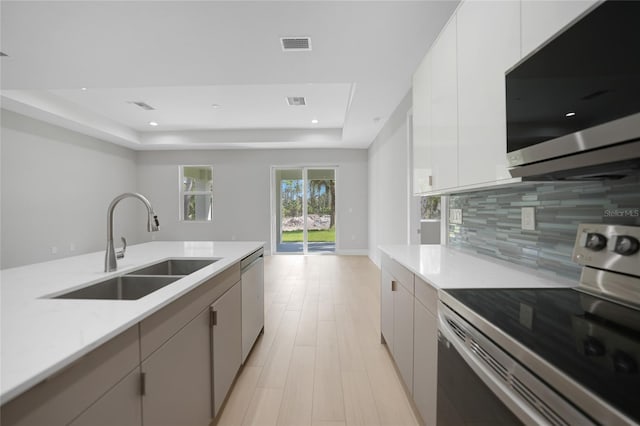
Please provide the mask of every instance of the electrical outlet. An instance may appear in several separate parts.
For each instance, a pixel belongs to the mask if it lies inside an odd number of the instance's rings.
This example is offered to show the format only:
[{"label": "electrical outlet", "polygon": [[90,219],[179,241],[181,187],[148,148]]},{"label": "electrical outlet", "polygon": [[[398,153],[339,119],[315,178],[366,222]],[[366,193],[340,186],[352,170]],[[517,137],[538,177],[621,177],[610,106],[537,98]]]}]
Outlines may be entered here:
[{"label": "electrical outlet", "polygon": [[521,210],[521,230],[535,230],[535,207],[523,207]]},{"label": "electrical outlet", "polygon": [[51,253],[52,255],[56,255],[58,253],[58,249],[57,246],[52,246],[51,249]]},{"label": "electrical outlet", "polygon": [[520,324],[530,330],[532,329],[533,322],[534,316],[534,309],[530,306],[520,302],[519,320]]},{"label": "electrical outlet", "polygon": [[449,222],[452,224],[462,224],[462,209],[452,209],[454,208],[450,209],[449,218]]},{"label": "electrical outlet", "polygon": [[76,250],[76,246],[74,242],[71,242],[69,246],[69,250],[70,252],[74,252]]}]

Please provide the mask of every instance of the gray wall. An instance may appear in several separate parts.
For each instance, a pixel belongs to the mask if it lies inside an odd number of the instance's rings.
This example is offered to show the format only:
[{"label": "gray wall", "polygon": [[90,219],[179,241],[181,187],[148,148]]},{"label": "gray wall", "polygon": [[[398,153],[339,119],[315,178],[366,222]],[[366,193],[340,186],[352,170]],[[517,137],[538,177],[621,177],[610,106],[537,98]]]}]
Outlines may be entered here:
[{"label": "gray wall", "polygon": [[[410,195],[409,171],[412,167],[409,161],[409,147],[407,129],[407,115],[413,102],[410,90],[398,106],[368,150],[369,168],[368,172],[369,204],[369,256],[379,267],[380,259],[379,245],[394,244],[419,243],[417,231],[419,223],[418,199]],[[412,236],[412,241],[408,241],[409,231]]]},{"label": "gray wall", "polygon": [[[117,194],[137,190],[135,152],[124,148],[8,111],[1,110],[1,177],[1,229],[0,268],[5,268],[60,258],[104,249],[106,244],[106,212],[108,204]],[[125,200],[117,208],[115,218],[115,236],[125,235],[131,244],[146,240],[144,208],[134,200]],[[57,254],[52,254],[52,247],[57,247]],[[104,265],[96,265],[98,271]]]},{"label": "gray wall", "polygon": [[[463,208],[463,225],[448,224],[449,245],[472,249],[479,253],[527,266],[554,272],[562,276],[578,279],[580,267],[570,259],[579,223],[602,223],[640,225],[640,178],[629,178],[624,180],[568,183],[521,184],[511,187],[450,196],[449,208]],[[521,231],[521,207],[536,207],[536,231]]]},{"label": "gray wall", "polygon": [[[266,249],[271,247],[271,202],[270,198],[271,166],[337,166],[336,203],[337,253],[366,253],[368,246],[367,225],[368,221],[367,186],[367,150],[218,150],[213,151],[155,151],[138,153],[138,182],[140,191],[149,196],[160,218],[161,231],[152,236],[159,240],[258,240],[267,242]],[[178,165],[212,165],[214,169],[214,202],[212,223],[187,223],[178,221]]]}]

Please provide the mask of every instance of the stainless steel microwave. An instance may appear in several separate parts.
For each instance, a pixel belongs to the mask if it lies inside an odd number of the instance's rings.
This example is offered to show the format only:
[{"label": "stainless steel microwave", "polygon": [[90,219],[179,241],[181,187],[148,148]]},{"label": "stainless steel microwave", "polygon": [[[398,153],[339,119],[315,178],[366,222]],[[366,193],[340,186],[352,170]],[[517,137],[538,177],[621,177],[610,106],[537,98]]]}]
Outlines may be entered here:
[{"label": "stainless steel microwave", "polygon": [[640,1],[615,1],[610,0],[598,4],[574,23],[520,62],[506,73],[507,157],[512,177],[548,179],[611,178],[640,174]]}]

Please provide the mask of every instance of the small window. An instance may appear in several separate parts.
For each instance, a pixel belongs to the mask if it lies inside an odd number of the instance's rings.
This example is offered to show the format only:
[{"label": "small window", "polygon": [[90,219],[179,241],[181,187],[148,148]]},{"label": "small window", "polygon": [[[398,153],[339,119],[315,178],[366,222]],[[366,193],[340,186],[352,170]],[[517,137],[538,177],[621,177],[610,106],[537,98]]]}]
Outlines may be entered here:
[{"label": "small window", "polygon": [[440,208],[441,200],[440,196],[422,196],[421,199],[421,220],[441,220],[441,212]]},{"label": "small window", "polygon": [[213,168],[210,166],[180,166],[180,219],[184,221],[195,222],[212,221],[213,192]]}]

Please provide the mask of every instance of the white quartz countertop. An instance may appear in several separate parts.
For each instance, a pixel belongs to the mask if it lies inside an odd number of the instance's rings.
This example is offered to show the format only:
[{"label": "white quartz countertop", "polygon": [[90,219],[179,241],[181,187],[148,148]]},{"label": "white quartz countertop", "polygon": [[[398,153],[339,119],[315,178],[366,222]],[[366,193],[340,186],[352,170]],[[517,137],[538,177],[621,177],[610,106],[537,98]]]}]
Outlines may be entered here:
[{"label": "white quartz countertop", "polygon": [[578,285],[577,281],[555,276],[549,273],[449,247],[438,245],[384,245],[379,247],[381,251],[438,289],[481,288],[532,288],[555,287],[574,287]]},{"label": "white quartz countertop", "polygon": [[[127,329],[263,246],[264,242],[221,242],[201,241],[195,242],[174,241],[146,243],[127,247],[126,258],[118,260],[118,271],[104,273],[104,251],[0,271],[0,403],[6,402]],[[216,262],[138,300],[87,300],[53,299],[48,297],[119,275],[170,258],[220,258]]]}]

